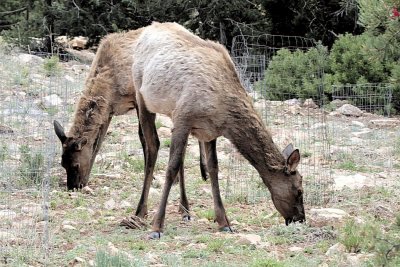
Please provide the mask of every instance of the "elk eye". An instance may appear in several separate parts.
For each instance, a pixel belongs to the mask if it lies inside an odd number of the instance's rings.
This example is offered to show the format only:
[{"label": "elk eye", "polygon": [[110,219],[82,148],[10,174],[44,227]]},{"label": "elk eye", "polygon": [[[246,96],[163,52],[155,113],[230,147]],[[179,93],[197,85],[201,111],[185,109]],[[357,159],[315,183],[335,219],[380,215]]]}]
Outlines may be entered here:
[{"label": "elk eye", "polygon": [[71,165],[73,166],[72,167],[75,169],[79,169],[80,165],[79,163],[75,163]]}]

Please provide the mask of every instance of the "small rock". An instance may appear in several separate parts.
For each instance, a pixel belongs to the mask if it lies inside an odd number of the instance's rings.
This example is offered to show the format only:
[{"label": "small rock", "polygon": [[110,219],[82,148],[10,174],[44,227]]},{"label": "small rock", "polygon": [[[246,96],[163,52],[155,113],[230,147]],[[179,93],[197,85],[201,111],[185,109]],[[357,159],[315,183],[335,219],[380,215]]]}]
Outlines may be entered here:
[{"label": "small rock", "polygon": [[361,122],[357,121],[353,121],[350,123],[354,126],[360,127],[363,128],[365,127],[365,124]]},{"label": "small rock", "polygon": [[282,125],[286,122],[283,121],[285,120],[278,119],[274,120],[273,124],[274,123],[276,125]]},{"label": "small rock", "polygon": [[365,186],[369,187],[374,185],[373,181],[369,178],[366,176],[360,174],[357,174],[353,175],[342,175],[335,177],[334,178],[335,186],[334,184],[334,189],[337,190],[341,190],[345,187],[347,187],[351,189],[359,189]]},{"label": "small rock", "polygon": [[284,103],[290,106],[296,105],[300,105],[301,104],[300,100],[296,99],[290,99],[285,101],[284,102]]},{"label": "small rock", "polygon": [[70,225],[63,225],[62,228],[63,231],[67,231],[76,230],[76,228],[74,226]]},{"label": "small rock", "polygon": [[344,104],[344,105],[337,109],[336,111],[340,113],[341,114],[348,116],[353,116],[357,117],[362,116],[363,112],[359,108],[354,106],[350,104]]},{"label": "small rock", "polygon": [[337,108],[339,108],[345,104],[346,104],[350,103],[346,100],[334,99],[336,100],[334,100],[329,103],[333,106]]},{"label": "small rock", "polygon": [[110,210],[112,210],[116,208],[116,203],[114,199],[110,199],[104,203],[104,205],[105,209]]},{"label": "small rock", "polygon": [[87,70],[87,66],[85,65],[73,65],[72,67],[71,65],[71,68],[74,72],[77,76],[78,75],[85,72]]},{"label": "small rock", "polygon": [[331,208],[323,208],[319,209],[311,209],[309,212],[307,220],[308,220],[310,226],[315,227],[332,226],[336,227],[342,225],[344,221],[345,218],[349,216],[349,214],[343,210]]},{"label": "small rock", "polygon": [[236,220],[234,220],[230,222],[230,225],[240,225],[240,223]]},{"label": "small rock", "polygon": [[399,125],[400,124],[400,120],[396,119],[392,119],[386,118],[384,119],[380,119],[372,120],[369,122],[369,126],[372,127],[383,127],[381,128],[388,127],[395,127]]},{"label": "small rock", "polygon": [[88,263],[89,266],[95,266],[94,260],[89,260]]},{"label": "small rock", "polygon": [[266,102],[265,100],[261,99],[259,100],[254,103],[254,108],[257,110],[265,110]]},{"label": "small rock", "polygon": [[289,249],[290,252],[299,252],[303,251],[303,248],[295,246],[291,247]]},{"label": "small rock", "polygon": [[62,99],[56,94],[53,94],[46,96],[42,99],[42,103],[45,108],[49,108],[59,106],[63,103]]},{"label": "small rock", "polygon": [[343,244],[339,243],[337,243],[335,244],[329,248],[325,254],[327,256],[332,256],[339,255],[343,254],[346,250],[346,248]]},{"label": "small rock", "polygon": [[378,172],[378,178],[384,179],[388,179],[388,174],[384,172],[380,172],[379,174]]},{"label": "small rock", "polygon": [[259,246],[258,244],[257,247],[259,249],[265,249],[270,247],[272,245],[268,242],[260,242]]},{"label": "small rock", "polygon": [[33,55],[29,54],[20,54],[19,53],[18,58],[22,63],[29,64],[39,64],[43,63],[44,59],[38,56]]},{"label": "small rock", "polygon": [[291,105],[284,111],[287,113],[291,115],[295,115],[300,114],[301,109],[299,105]]},{"label": "small rock", "polygon": [[69,42],[68,40],[68,45],[74,49],[80,50],[85,49],[86,46],[89,40],[89,38],[88,37],[78,36],[77,37],[73,37]]},{"label": "small rock", "polygon": [[83,258],[77,257],[75,257],[74,260],[75,263],[85,263],[86,262]]},{"label": "small rock", "polygon": [[261,236],[254,234],[239,234],[237,235],[241,238],[237,241],[238,244],[247,245],[259,245],[261,242]]},{"label": "small rock", "polygon": [[94,191],[88,186],[86,186],[82,188],[82,193],[92,195],[94,195]]},{"label": "small rock", "polygon": [[0,125],[0,134],[10,134],[14,133],[13,129],[11,127],[3,125]]},{"label": "small rock", "polygon": [[67,47],[68,43],[68,37],[64,35],[65,36],[59,36],[55,38],[55,42],[63,47]]},{"label": "small rock", "polygon": [[385,206],[381,204],[376,204],[373,209],[370,213],[374,214],[376,217],[381,218],[381,219],[386,217],[387,218],[393,218],[394,216],[394,212],[390,208]]},{"label": "small rock", "polygon": [[11,210],[0,210],[0,221],[7,220],[13,220],[17,215],[17,213]]},{"label": "small rock", "polygon": [[89,64],[92,62],[95,56],[96,55],[92,52],[88,50],[77,50],[69,48],[64,49],[70,54],[74,56],[75,58],[81,62]]},{"label": "small rock", "polygon": [[351,134],[357,137],[358,137],[371,133],[371,130],[367,128],[364,128],[359,131],[357,132],[352,132]]},{"label": "small rock", "polygon": [[64,220],[63,222],[62,220],[62,225],[77,225],[77,222],[69,220]]},{"label": "small rock", "polygon": [[375,255],[371,253],[367,254],[361,253],[347,253],[346,255],[348,266],[364,266],[363,263],[374,258],[375,256]]},{"label": "small rock", "polygon": [[311,108],[313,109],[318,108],[318,104],[317,106],[314,101],[312,100],[314,99],[309,98],[311,99],[306,99],[302,106],[306,108]]},{"label": "small rock", "polygon": [[125,200],[123,200],[122,202],[121,200],[120,207],[121,208],[128,208],[132,207],[132,204],[129,202]]},{"label": "small rock", "polygon": [[68,75],[66,75],[64,76],[65,80],[66,80],[70,82],[75,82],[74,78]]},{"label": "small rock", "polygon": [[115,255],[119,254],[119,249],[115,247],[113,243],[109,242],[108,241],[107,249],[108,247],[108,252],[113,255]]}]

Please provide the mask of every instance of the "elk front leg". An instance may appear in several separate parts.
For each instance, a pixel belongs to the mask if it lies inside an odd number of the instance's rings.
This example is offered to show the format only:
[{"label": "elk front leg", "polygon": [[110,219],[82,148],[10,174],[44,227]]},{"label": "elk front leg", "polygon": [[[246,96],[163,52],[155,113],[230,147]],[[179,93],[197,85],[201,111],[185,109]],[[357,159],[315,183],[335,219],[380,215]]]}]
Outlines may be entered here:
[{"label": "elk front leg", "polygon": [[[153,220],[152,231],[148,237],[153,239],[161,237],[161,233],[163,229],[167,202],[170,190],[173,183],[177,176],[180,169],[183,168],[183,160],[187,143],[188,137],[190,132],[190,128],[174,123],[174,129],[172,133],[169,160],[168,167],[166,173],[166,177],[163,189],[161,200],[156,214]],[[182,181],[185,179],[181,179]]]},{"label": "elk front leg", "polygon": [[227,218],[220,193],[219,187],[218,174],[218,164],[216,146],[216,139],[209,142],[205,142],[204,145],[207,161],[207,166],[210,178],[211,183],[215,214],[216,218],[215,219],[217,222],[221,231],[228,231],[232,232],[229,222]]},{"label": "elk front leg", "polygon": [[145,145],[145,173],[144,182],[141,195],[136,211],[135,215],[139,217],[144,218],[147,214],[147,202],[150,188],[153,177],[153,173],[158,152],[160,144],[155,126],[155,122],[156,114],[150,113],[144,105],[143,101],[139,95],[138,100],[138,109],[139,119]]}]

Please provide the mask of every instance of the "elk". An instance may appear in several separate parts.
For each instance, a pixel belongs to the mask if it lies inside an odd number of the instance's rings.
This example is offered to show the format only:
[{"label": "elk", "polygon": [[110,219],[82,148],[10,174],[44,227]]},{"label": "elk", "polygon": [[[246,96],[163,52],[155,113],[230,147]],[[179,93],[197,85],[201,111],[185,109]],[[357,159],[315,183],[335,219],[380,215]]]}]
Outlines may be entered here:
[{"label": "elk", "polygon": [[[113,116],[125,114],[130,110],[137,109],[136,93],[131,73],[131,69],[133,62],[132,53],[142,29],[121,33],[108,34],[100,44],[85,84],[85,89],[77,105],[72,125],[67,135],[59,122],[54,121],[55,132],[62,144],[62,159],[61,163],[67,173],[67,186],[69,190],[81,188],[87,185],[94,161],[104,139],[111,120]],[[138,134],[143,148],[145,164],[145,177],[142,191],[135,215],[143,219],[147,213],[147,201],[158,151],[160,144],[155,125],[155,116],[147,116],[146,121],[147,138],[144,139],[140,122]],[[180,210],[185,219],[190,219],[189,210],[189,205],[185,191],[182,165],[179,181],[181,191]],[[205,163],[201,161],[200,167],[203,179],[207,178]]]},{"label": "elk", "polygon": [[223,136],[230,140],[238,150],[258,172],[262,180],[269,190],[275,207],[288,223],[305,220],[303,201],[302,177],[296,169],[300,160],[300,152],[290,145],[281,153],[253,106],[252,101],[241,84],[233,63],[226,49],[220,44],[199,38],[177,23],[155,23],[141,30],[132,52],[133,60],[132,73],[136,96],[139,117],[146,144],[155,147],[153,133],[152,122],[157,112],[169,116],[173,123],[169,160],[160,203],[152,224],[152,231],[148,238],[160,238],[163,230],[167,200],[173,181],[182,169],[189,133],[197,138],[203,147],[211,184],[216,220],[221,230],[231,231],[220,193],[218,175],[218,164],[216,148],[216,138]]}]

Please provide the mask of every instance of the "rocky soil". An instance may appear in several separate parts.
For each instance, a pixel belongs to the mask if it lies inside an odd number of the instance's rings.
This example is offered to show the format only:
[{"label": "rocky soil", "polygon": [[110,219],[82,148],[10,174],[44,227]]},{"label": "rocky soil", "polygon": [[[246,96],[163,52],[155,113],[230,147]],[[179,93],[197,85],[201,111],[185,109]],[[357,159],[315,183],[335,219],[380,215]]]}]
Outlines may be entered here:
[{"label": "rocky soil", "polygon": [[[157,116],[157,126],[161,144],[154,180],[150,192],[149,215],[142,229],[126,229],[118,225],[121,220],[133,214],[140,195],[143,178],[143,156],[137,134],[137,119],[134,112],[114,119],[107,134],[105,143],[97,158],[90,179],[89,186],[78,192],[66,192],[65,187],[65,171],[59,166],[61,146],[52,131],[52,119],[59,119],[67,129],[89,65],[78,62],[58,63],[57,72],[50,74],[43,69],[44,59],[26,54],[3,56],[0,66],[0,148],[0,248],[0,265],[13,266],[141,266],[376,266],[395,266],[400,263],[398,248],[400,241],[399,161],[400,149],[400,121],[397,117],[389,118],[364,112],[351,104],[336,102],[330,111],[322,109],[311,100],[270,101],[256,100],[254,104],[263,116],[267,113],[268,125],[278,145],[282,147],[289,142],[294,142],[302,151],[302,170],[305,186],[307,223],[287,226],[273,206],[268,194],[254,170],[240,157],[228,141],[222,138],[218,142],[221,184],[228,216],[235,231],[231,233],[219,232],[213,220],[213,206],[210,185],[200,179],[197,141],[190,138],[185,161],[185,172],[192,217],[192,221],[184,222],[178,212],[179,193],[177,186],[172,189],[167,207],[166,228],[162,240],[147,240],[147,234],[160,197],[168,156],[172,123],[165,116]],[[21,165],[31,169],[36,151],[44,156],[43,174],[48,182],[34,185],[21,171]],[[20,147],[27,143],[31,147],[31,159],[27,165]]]}]

